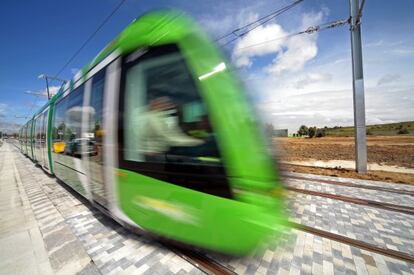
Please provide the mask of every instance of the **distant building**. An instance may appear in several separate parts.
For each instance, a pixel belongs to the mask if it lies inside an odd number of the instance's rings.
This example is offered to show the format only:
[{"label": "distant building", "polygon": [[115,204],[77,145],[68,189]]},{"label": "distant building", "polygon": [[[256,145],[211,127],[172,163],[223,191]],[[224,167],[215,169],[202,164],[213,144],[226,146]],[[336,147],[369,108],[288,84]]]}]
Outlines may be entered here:
[{"label": "distant building", "polygon": [[288,129],[274,129],[273,132],[273,136],[276,137],[288,137]]}]

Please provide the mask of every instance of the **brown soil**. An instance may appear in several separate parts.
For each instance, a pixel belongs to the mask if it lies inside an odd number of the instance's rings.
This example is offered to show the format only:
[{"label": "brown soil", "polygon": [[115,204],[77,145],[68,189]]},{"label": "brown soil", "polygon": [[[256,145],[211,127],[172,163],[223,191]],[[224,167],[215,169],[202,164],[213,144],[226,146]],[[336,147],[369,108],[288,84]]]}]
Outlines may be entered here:
[{"label": "brown soil", "polygon": [[[281,160],[288,161],[299,161],[312,159],[323,160],[354,160],[354,139],[350,137],[325,137],[323,138],[275,138],[274,142]],[[393,165],[410,168],[414,168],[414,136],[391,136],[387,137],[368,137],[367,143],[368,147],[368,162],[389,165]]]},{"label": "brown soil", "polygon": [[338,177],[351,178],[382,181],[389,182],[407,184],[414,184],[414,175],[406,173],[398,173],[382,171],[370,171],[366,174],[359,174],[353,170],[346,169],[330,168],[324,168],[304,166],[287,164],[280,164],[280,171],[287,171],[312,174],[329,176]]},{"label": "brown soil", "polygon": [[[350,137],[325,137],[323,138],[275,138],[274,143],[278,157],[283,161],[304,161],[312,159],[321,160],[354,160],[354,138]],[[409,168],[414,168],[414,136],[368,136],[367,142],[368,148],[368,162],[386,165],[394,165]],[[406,183],[414,183],[414,174],[397,173],[378,171],[371,171],[365,175],[361,175],[352,170],[342,169],[335,169],[310,167],[294,165],[283,165],[287,170],[308,173],[337,176],[388,181]]]}]

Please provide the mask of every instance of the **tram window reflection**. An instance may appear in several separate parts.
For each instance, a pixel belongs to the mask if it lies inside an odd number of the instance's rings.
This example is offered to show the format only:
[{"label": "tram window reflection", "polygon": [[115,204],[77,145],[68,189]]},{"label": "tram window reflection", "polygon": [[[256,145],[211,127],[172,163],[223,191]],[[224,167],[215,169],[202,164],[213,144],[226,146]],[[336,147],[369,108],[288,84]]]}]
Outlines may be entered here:
[{"label": "tram window reflection", "polygon": [[215,137],[209,119],[205,105],[183,58],[178,52],[138,62],[130,66],[126,74],[125,97],[125,110],[126,116],[125,125],[133,125],[125,130],[125,159],[132,161],[186,163],[192,164],[196,163],[215,164],[220,161]]}]

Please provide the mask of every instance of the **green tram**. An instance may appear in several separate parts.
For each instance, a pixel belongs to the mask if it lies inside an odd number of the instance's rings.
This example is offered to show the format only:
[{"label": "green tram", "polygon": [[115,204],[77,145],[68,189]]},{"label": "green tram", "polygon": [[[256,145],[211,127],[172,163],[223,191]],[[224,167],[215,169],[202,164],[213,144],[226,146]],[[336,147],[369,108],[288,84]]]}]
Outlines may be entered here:
[{"label": "green tram", "polygon": [[228,69],[224,58],[218,49],[191,19],[176,11],[165,10],[147,13],[134,21],[122,32],[70,81],[62,86],[57,94],[20,129],[20,150],[46,171],[55,176],[122,224],[135,227],[155,235],[189,245],[236,255],[246,254],[269,236],[278,236],[280,225],[285,223],[283,192],[274,163],[266,149],[266,143],[241,85],[233,73]]}]

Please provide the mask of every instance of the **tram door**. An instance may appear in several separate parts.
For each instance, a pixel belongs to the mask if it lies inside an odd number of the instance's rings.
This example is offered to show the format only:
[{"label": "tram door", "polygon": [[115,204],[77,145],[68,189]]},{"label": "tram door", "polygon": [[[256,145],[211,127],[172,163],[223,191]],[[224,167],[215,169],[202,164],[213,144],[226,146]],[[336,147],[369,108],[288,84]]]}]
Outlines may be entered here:
[{"label": "tram door", "polygon": [[104,135],[103,126],[103,105],[105,81],[105,68],[104,68],[89,80],[89,87],[85,96],[85,99],[83,111],[83,135],[82,140],[83,154],[83,158],[86,162],[86,168],[89,181],[88,182],[92,198],[95,202],[108,209],[107,192],[105,188],[104,173],[104,165],[103,142]]},{"label": "tram door", "polygon": [[40,137],[41,143],[41,153],[43,157],[43,165],[47,170],[51,169],[49,167],[49,161],[47,143],[47,138],[48,122],[48,118],[49,108],[48,108],[42,113],[41,118],[42,124]]}]

